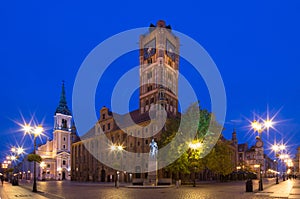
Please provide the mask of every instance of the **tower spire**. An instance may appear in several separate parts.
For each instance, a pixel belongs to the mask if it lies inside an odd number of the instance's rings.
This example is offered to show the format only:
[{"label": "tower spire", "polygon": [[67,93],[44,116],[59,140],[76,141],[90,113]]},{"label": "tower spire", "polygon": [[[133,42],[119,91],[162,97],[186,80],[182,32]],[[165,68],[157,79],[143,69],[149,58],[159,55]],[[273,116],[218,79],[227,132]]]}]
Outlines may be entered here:
[{"label": "tower spire", "polygon": [[55,113],[59,113],[67,115],[71,115],[71,111],[69,109],[67,105],[65,90],[64,80],[63,82],[62,80],[62,88],[59,104],[57,108]]}]

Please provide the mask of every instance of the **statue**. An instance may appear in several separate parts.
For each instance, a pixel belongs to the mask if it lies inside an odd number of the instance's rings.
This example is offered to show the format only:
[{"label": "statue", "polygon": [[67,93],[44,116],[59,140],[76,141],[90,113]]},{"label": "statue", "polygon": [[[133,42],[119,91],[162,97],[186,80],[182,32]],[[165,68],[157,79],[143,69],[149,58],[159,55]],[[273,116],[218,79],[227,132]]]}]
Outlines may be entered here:
[{"label": "statue", "polygon": [[153,138],[150,144],[149,143],[150,149],[150,154],[149,152],[150,157],[155,158],[156,158],[158,150],[158,145],[157,144],[154,140]]}]

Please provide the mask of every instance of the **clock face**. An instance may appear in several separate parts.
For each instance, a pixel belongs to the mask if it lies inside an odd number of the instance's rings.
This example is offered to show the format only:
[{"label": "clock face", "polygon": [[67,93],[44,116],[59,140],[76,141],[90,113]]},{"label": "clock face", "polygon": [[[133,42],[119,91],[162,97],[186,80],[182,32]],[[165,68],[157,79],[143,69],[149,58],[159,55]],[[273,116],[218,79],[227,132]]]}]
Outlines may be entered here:
[{"label": "clock face", "polygon": [[155,38],[152,40],[146,44],[145,43],[144,50],[144,60],[145,60],[153,56],[156,52],[156,42]]},{"label": "clock face", "polygon": [[173,60],[171,61],[175,61],[176,52],[175,50],[175,46],[168,40],[167,39],[166,46],[166,54]]},{"label": "clock face", "polygon": [[263,142],[260,140],[259,139],[256,143],[256,147],[262,147],[263,146]]}]

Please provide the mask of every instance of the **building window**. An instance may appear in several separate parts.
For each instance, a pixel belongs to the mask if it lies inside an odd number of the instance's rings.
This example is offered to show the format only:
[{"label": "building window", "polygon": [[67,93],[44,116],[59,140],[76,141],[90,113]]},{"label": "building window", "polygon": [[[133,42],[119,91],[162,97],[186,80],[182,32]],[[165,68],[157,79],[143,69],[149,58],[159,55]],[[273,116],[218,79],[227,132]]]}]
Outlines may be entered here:
[{"label": "building window", "polygon": [[47,171],[47,174],[50,174],[50,171]]},{"label": "building window", "polygon": [[63,119],[62,120],[62,128],[67,128],[67,120]]},{"label": "building window", "polygon": [[154,99],[153,96],[150,100],[150,104],[153,104],[154,103]]},{"label": "building window", "polygon": [[137,145],[140,146],[140,142],[138,141]]},{"label": "building window", "polygon": [[63,140],[66,141],[66,137],[63,137]]},{"label": "building window", "polygon": [[110,130],[110,123],[108,123],[108,125],[107,129]]},{"label": "building window", "polygon": [[63,161],[63,165],[66,165],[66,161],[64,159]]},{"label": "building window", "polygon": [[111,139],[112,142],[114,142],[114,136],[112,136]]},{"label": "building window", "polygon": [[148,140],[145,140],[145,144],[148,144]]},{"label": "building window", "polygon": [[102,119],[105,119],[105,114],[102,114]]},{"label": "building window", "polygon": [[66,147],[66,145],[63,145],[63,149],[67,148]]},{"label": "building window", "polygon": [[47,168],[50,168],[50,164],[47,164]]},{"label": "building window", "polygon": [[103,131],[105,131],[105,125],[102,126]]}]

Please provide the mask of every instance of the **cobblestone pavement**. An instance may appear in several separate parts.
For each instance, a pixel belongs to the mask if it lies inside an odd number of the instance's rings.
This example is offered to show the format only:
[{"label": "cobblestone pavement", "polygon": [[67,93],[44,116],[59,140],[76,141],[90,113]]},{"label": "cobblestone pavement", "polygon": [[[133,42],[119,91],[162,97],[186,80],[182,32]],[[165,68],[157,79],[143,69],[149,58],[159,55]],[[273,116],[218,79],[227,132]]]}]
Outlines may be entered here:
[{"label": "cobblestone pavement", "polygon": [[[32,188],[32,183],[20,183],[20,186],[13,186],[7,182],[3,188],[0,188],[1,199],[14,198],[14,199],[19,198],[29,199],[33,198],[44,199],[42,198],[60,199],[64,198],[69,199],[87,199],[91,198],[96,199],[141,199],[139,198],[148,199],[199,199],[221,199],[225,198],[232,199],[253,199],[276,198],[281,197],[280,193],[285,192],[287,193],[294,190],[294,194],[300,189],[300,181],[297,180],[297,184],[292,181],[281,182],[277,185],[266,186],[263,192],[245,193],[245,182],[214,183],[206,184],[197,184],[197,187],[187,186],[182,186],[178,189],[174,186],[166,188],[147,189],[133,188],[129,188],[124,185],[117,189],[112,184],[88,183],[84,183],[65,181],[56,181],[38,182],[38,186],[39,194],[33,193],[31,192]],[[296,198],[300,196],[295,194],[292,198]],[[254,189],[256,187],[254,182]]]},{"label": "cobblestone pavement", "polygon": [[[245,193],[245,186],[244,182],[219,183],[207,184],[201,184],[196,187],[188,186],[182,186],[178,189],[175,187],[151,189],[128,188],[123,186],[117,189],[111,184],[103,184],[83,183],[64,181],[53,181],[51,182],[38,182],[38,190],[42,192],[43,195],[49,198],[59,199],[63,198],[70,199],[84,198],[103,199],[141,199],[139,198],[148,199],[196,199],[220,199],[218,198],[242,199],[269,198],[268,195],[255,195],[255,193]],[[25,187],[32,188],[25,184],[24,184],[21,186]]]}]

